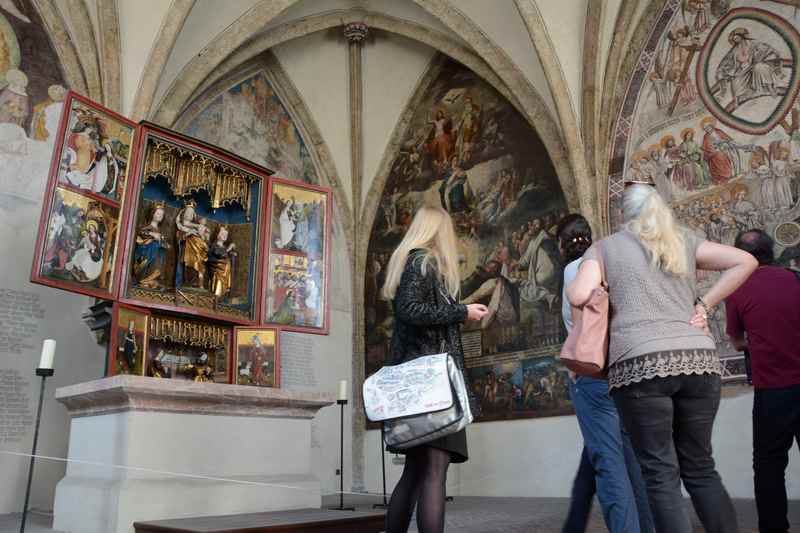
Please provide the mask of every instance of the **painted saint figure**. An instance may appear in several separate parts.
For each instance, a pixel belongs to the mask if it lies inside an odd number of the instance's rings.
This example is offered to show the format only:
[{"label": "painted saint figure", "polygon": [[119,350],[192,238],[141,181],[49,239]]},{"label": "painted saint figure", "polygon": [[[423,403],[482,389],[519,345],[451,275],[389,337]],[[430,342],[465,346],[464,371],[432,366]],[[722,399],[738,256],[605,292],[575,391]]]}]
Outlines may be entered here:
[{"label": "painted saint figure", "polygon": [[294,212],[295,206],[295,202],[293,198],[290,198],[286,203],[279,217],[278,223],[280,236],[275,243],[275,247],[284,249],[287,248],[294,238],[296,227],[295,216]]},{"label": "painted saint figure", "polygon": [[135,322],[131,320],[128,325],[128,330],[125,335],[122,345],[117,349],[124,358],[123,361],[127,367],[127,371],[131,372],[134,370],[136,362],[138,347],[135,332]]},{"label": "painted saint figure", "polygon": [[211,292],[218,298],[224,298],[231,292],[233,285],[234,262],[237,255],[235,248],[235,243],[228,243],[229,232],[227,226],[221,226],[218,231],[216,239],[213,245],[209,248],[208,255],[208,267],[211,278]]},{"label": "painted saint figure", "polygon": [[469,161],[475,141],[477,140],[480,130],[480,107],[474,103],[471,97],[467,96],[465,99],[465,106],[461,116],[460,122],[457,126],[456,153],[461,161]]},{"label": "painted saint figure", "polygon": [[181,287],[184,283],[189,282],[192,272],[196,280],[194,286],[200,289],[205,288],[206,263],[208,259],[208,252],[209,228],[204,224],[204,220],[196,214],[196,202],[190,200],[178,214],[176,219],[177,237],[179,245],[179,261],[176,274],[176,287]]},{"label": "painted saint figure", "polygon": [[448,161],[453,150],[453,142],[451,133],[452,127],[452,121],[446,115],[443,109],[438,109],[434,119],[428,121],[433,127],[431,134],[431,139],[428,144],[428,149],[437,165],[442,166]]},{"label": "painted saint figure", "polygon": [[779,52],[768,43],[756,40],[751,37],[747,28],[739,27],[731,31],[727,37],[731,48],[719,63],[716,73],[716,78],[723,95],[730,89],[731,100],[725,109],[731,112],[748,100],[762,96],[779,97],[779,81],[782,77],[783,62]]},{"label": "painted saint figure", "polygon": [[702,144],[702,149],[709,171],[712,182],[716,185],[724,184],[741,173],[742,167],[737,147],[733,140],[727,133],[716,127],[716,120],[711,117],[707,117],[701,121],[701,127],[705,133]]},{"label": "painted saint figure", "polygon": [[12,68],[7,71],[5,75],[7,86],[0,91],[0,123],[10,123],[15,124],[24,129],[27,129],[30,108],[29,97],[26,91],[28,84],[28,78],[22,71]]},{"label": "painted saint figure", "polygon": [[439,188],[440,198],[443,207],[451,214],[463,212],[469,210],[469,204],[472,194],[467,175],[461,167],[458,157],[454,156],[451,161],[450,172],[446,176]]},{"label": "painted saint figure", "polygon": [[160,229],[165,213],[165,206],[157,203],[153,210],[149,223],[138,230],[135,241],[133,275],[136,285],[143,288],[158,289],[162,287],[162,279],[166,258],[166,253],[169,247]]},{"label": "painted saint figure", "polygon": [[99,277],[102,271],[103,265],[103,239],[99,232],[99,226],[97,220],[89,220],[86,225],[86,230],[79,244],[79,248],[75,252],[70,261],[66,263],[65,270],[69,271],[75,279],[81,282],[88,282],[93,281]]},{"label": "painted saint figure", "polygon": [[101,126],[99,122],[90,118],[85,117],[72,128],[72,132],[67,139],[67,149],[61,164],[63,175],[63,181],[75,187],[98,193],[110,194],[115,191],[117,178],[120,172],[119,164],[112,152],[110,144],[106,143],[101,146],[99,130]]}]

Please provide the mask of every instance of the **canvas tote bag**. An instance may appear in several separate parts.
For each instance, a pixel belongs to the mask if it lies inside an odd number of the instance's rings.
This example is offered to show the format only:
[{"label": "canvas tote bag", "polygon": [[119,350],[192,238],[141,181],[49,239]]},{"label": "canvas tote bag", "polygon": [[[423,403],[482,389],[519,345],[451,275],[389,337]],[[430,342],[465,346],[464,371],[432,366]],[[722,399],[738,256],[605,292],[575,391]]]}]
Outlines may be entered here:
[{"label": "canvas tote bag", "polygon": [[383,422],[383,437],[387,445],[399,449],[407,449],[459,431],[472,422],[473,418],[462,372],[448,352],[415,358],[402,364],[385,366],[364,381],[362,390],[365,413],[370,422]]},{"label": "canvas tote bag", "polygon": [[598,261],[601,272],[601,286],[593,290],[589,299],[583,307],[581,315],[575,322],[573,327],[561,349],[560,358],[563,364],[570,370],[578,375],[599,378],[604,378],[607,370],[609,334],[609,298],[604,266],[603,253],[599,243],[597,243]]}]

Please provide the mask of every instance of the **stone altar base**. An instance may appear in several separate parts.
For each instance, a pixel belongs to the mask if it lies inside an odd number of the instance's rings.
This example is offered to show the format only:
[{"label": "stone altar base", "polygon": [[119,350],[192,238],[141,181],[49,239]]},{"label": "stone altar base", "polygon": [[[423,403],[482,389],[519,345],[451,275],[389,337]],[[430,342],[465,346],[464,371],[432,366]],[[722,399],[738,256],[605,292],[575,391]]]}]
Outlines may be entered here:
[{"label": "stone altar base", "polygon": [[321,507],[320,481],[311,473],[311,420],[319,409],[333,403],[334,394],[289,392],[277,389],[158,379],[123,375],[58,389],[55,398],[66,406],[72,419],[66,476],[57,484],[54,508],[54,529],[74,533],[134,533],[133,522],[141,521]]}]

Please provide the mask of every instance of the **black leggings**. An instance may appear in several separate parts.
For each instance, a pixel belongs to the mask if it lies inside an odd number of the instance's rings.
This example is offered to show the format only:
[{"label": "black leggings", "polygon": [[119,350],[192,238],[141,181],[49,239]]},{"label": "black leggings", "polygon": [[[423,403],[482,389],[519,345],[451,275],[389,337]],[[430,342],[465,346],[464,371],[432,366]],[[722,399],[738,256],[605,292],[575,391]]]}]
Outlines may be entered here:
[{"label": "black leggings", "polygon": [[446,478],[450,460],[450,452],[422,445],[408,451],[402,476],[392,494],[386,517],[386,533],[407,533],[413,511],[417,506],[417,525],[419,533],[443,533],[444,527]]}]

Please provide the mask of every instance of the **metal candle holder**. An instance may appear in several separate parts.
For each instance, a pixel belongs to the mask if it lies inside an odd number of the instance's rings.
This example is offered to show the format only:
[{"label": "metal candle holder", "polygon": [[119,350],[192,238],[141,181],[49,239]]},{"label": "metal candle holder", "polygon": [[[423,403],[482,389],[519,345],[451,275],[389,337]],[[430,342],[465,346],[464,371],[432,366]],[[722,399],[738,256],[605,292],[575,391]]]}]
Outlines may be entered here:
[{"label": "metal candle holder", "polygon": [[339,506],[330,508],[332,510],[343,510],[354,511],[355,507],[344,507],[343,503],[344,487],[344,473],[343,468],[344,446],[344,408],[348,401],[347,399],[340,399],[336,401],[340,408],[340,466],[339,470],[340,480],[340,499]]},{"label": "metal candle holder", "polygon": [[34,469],[35,460],[43,402],[46,378],[54,375],[54,370],[51,368],[37,368],[35,373],[42,378],[41,383],[33,443],[32,447],[26,491],[20,529],[20,533],[24,533],[27,517],[30,493]]}]

